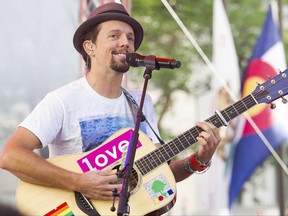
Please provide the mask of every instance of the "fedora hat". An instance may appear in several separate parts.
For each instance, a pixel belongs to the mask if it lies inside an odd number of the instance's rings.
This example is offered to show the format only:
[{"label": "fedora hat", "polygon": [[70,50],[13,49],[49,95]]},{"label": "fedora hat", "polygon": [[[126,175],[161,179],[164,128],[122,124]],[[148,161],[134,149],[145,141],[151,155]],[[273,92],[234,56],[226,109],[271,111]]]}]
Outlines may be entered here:
[{"label": "fedora hat", "polygon": [[143,39],[143,29],[140,23],[131,17],[126,10],[122,4],[116,3],[108,3],[100,6],[93,10],[88,17],[87,20],[82,23],[75,32],[73,39],[73,43],[75,48],[82,56],[86,55],[86,54],[83,48],[83,44],[86,33],[90,31],[93,27],[97,26],[99,23],[110,20],[117,20],[122,21],[128,24],[133,28],[135,36],[135,40],[134,45],[136,50],[138,49]]}]

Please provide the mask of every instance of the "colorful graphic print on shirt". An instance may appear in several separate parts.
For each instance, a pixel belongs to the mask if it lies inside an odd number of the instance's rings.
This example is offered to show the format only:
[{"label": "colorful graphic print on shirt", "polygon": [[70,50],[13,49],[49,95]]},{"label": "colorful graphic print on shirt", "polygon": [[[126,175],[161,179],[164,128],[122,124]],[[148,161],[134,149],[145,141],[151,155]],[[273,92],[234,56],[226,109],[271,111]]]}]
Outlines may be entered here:
[{"label": "colorful graphic print on shirt", "polygon": [[[126,127],[134,128],[135,124],[133,119],[129,119],[120,117],[107,117],[103,118],[91,118],[79,121],[81,131],[82,143],[82,152],[86,152],[93,149],[97,147],[101,144],[113,134],[119,130],[123,128],[128,128]],[[141,123],[140,128],[140,129],[143,133],[147,134],[147,129],[146,131],[145,123]]]}]

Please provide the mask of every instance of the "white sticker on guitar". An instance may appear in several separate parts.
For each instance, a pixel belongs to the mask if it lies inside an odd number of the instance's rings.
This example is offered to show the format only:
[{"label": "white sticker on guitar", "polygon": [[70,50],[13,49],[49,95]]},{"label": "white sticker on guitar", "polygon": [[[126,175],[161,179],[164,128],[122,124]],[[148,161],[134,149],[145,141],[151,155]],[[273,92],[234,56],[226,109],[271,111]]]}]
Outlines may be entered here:
[{"label": "white sticker on guitar", "polygon": [[175,193],[167,181],[165,177],[161,174],[160,174],[143,185],[151,198],[156,204],[159,203],[170,196],[171,195]]}]

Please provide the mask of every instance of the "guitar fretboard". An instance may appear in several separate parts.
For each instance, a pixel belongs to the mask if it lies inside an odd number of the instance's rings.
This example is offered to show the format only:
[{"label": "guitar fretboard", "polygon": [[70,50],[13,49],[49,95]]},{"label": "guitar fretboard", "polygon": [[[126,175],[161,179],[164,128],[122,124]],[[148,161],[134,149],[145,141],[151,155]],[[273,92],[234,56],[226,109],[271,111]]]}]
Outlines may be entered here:
[{"label": "guitar fretboard", "polygon": [[[196,139],[202,130],[200,127],[196,126],[178,136],[171,141],[163,145],[159,148],[155,150],[144,156],[136,161],[135,160],[135,164],[140,171],[142,175],[144,175],[156,168],[162,164],[170,160],[178,154],[194,144],[197,140]],[[206,121],[211,123],[218,128],[222,127],[227,122],[229,122],[233,119],[257,104],[257,102],[252,93],[237,102],[219,112],[222,114],[216,114],[204,121]],[[223,119],[224,118],[226,122],[224,122]],[[222,115],[221,117],[218,115]]]}]

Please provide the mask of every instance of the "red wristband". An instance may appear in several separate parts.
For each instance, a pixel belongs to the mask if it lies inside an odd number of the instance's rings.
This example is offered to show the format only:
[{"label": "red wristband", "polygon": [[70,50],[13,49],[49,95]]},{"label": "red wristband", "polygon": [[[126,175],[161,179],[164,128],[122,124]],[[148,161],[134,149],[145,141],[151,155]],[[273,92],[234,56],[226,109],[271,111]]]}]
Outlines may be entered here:
[{"label": "red wristband", "polygon": [[190,165],[195,168],[198,172],[205,171],[203,170],[207,169],[207,166],[202,166],[198,163],[196,158],[195,157],[195,153],[193,153],[190,157]]}]

